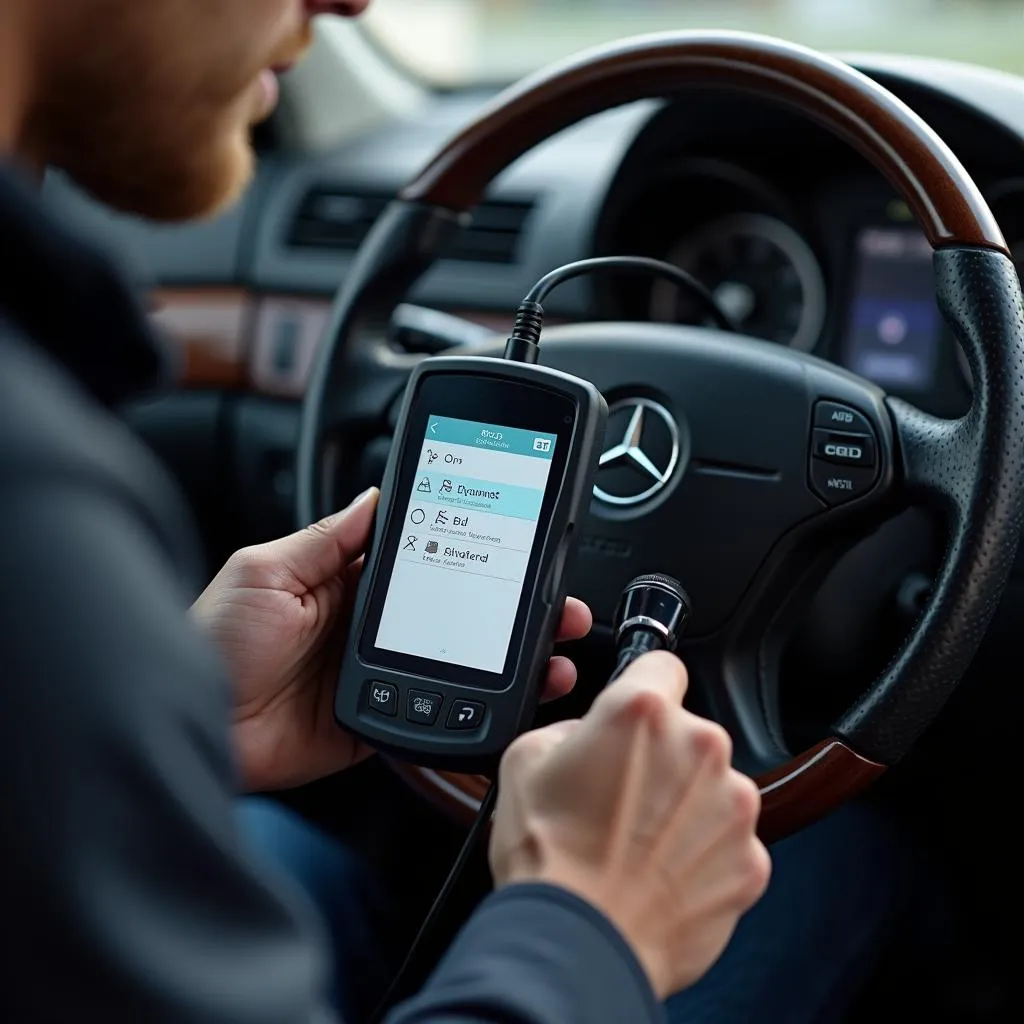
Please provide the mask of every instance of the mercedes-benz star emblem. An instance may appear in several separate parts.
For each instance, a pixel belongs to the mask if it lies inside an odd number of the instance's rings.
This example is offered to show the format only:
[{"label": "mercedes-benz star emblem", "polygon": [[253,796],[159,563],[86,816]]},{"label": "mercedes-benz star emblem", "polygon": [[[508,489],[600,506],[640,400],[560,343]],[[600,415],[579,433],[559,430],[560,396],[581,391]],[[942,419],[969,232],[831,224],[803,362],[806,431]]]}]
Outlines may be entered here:
[{"label": "mercedes-benz star emblem", "polygon": [[[638,489],[629,489],[627,493],[611,493],[596,484],[593,493],[600,501],[613,506],[633,506],[651,499],[667,486],[678,464],[680,456],[680,437],[678,425],[672,416],[664,407],[650,399],[636,398],[616,402],[610,409],[611,415],[623,410],[632,410],[622,440],[608,448],[600,457],[599,470],[627,465],[638,471],[635,475]],[[657,463],[645,448],[645,430],[651,420],[658,421],[668,433],[669,444],[666,457],[665,452],[659,452]]]}]

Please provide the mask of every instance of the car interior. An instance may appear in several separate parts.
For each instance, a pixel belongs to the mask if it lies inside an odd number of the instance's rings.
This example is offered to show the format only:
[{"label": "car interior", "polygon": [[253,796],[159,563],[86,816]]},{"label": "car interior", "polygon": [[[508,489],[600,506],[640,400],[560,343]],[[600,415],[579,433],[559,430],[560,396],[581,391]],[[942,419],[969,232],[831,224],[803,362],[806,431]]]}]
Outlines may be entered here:
[{"label": "car interior", "polygon": [[[593,379],[611,405],[607,446],[617,445],[638,406],[647,410],[642,447],[655,466],[655,486],[629,466],[601,469],[569,589],[593,606],[594,633],[569,648],[580,673],[574,694],[540,710],[540,721],[582,713],[609,676],[614,654],[610,623],[621,588],[639,572],[671,573],[692,593],[695,614],[680,650],[695,676],[694,707],[730,726],[738,764],[761,781],[774,836],[788,834],[850,798],[875,802],[924,852],[951,907],[951,931],[940,953],[892,945],[859,998],[854,1021],[898,1010],[969,1022],[1017,1020],[1016,974],[1024,900],[1015,854],[1014,739],[1024,700],[1014,689],[1016,640],[1024,619],[1024,554],[996,581],[967,559],[964,535],[985,525],[991,494],[968,500],[952,528],[941,504],[897,493],[901,472],[910,480],[909,408],[932,423],[967,423],[996,372],[981,350],[1009,336],[979,313],[980,330],[954,328],[949,296],[936,295],[944,245],[967,275],[979,250],[1005,249],[1024,268],[1024,78],[977,63],[900,52],[899,38],[884,38],[876,50],[820,59],[815,51],[713,28],[612,42],[522,78],[433,84],[408,67],[365,27],[324,18],[308,62],[283,77],[281,109],[256,131],[257,171],[241,204],[205,222],[169,228],[110,213],[54,172],[45,185],[52,208],[124,262],[177,360],[174,388],[133,401],[122,413],[184,488],[203,538],[210,577],[234,549],[278,537],[341,507],[383,477],[404,379],[419,360],[454,351],[500,355],[517,307],[537,279],[566,262],[630,254],[668,260],[705,284],[739,333],[713,329],[701,305],[661,280],[611,272],[569,281],[548,298],[541,360]],[[384,864],[406,892],[401,924],[411,939],[452,862],[481,797],[481,781],[378,760],[280,798]],[[1001,594],[976,653],[943,670],[960,681],[948,701],[922,689],[928,713],[897,741],[891,728],[857,731],[882,704],[858,705],[880,678],[902,687],[955,569],[970,587],[992,584]],[[831,402],[860,442],[878,446],[877,463],[846,475],[807,448],[808,419]],[[1019,457],[1007,419],[960,454],[1003,486]],[[449,934],[489,886],[485,858],[476,858],[450,911]],[[814,557],[788,563],[758,598],[758,613],[736,619],[804,526]],[[442,208],[450,214],[427,259],[410,256]],[[391,842],[397,820],[418,837],[415,852]],[[797,788],[826,761],[833,775]],[[949,599],[949,630],[967,628]]]}]

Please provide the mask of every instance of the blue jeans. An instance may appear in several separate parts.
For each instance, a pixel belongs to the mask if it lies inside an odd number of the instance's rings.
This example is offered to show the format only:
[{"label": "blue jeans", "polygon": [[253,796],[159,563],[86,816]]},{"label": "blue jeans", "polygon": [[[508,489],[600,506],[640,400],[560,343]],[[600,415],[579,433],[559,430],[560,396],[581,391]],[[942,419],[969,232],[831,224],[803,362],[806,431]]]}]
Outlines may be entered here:
[{"label": "blue jeans", "polygon": [[[772,846],[773,876],[766,895],[741,921],[725,953],[703,979],[666,1003],[670,1024],[824,1024],[842,1020],[889,942],[900,938],[904,921],[919,919],[922,872],[910,845],[872,806],[851,804],[818,824]],[[387,880],[379,877],[367,862],[295,814],[266,799],[249,799],[242,804],[243,823],[254,845],[300,883],[327,921],[334,944],[337,966],[335,1000],[349,1024],[367,1016],[406,951],[395,947],[387,922],[394,917]]]}]

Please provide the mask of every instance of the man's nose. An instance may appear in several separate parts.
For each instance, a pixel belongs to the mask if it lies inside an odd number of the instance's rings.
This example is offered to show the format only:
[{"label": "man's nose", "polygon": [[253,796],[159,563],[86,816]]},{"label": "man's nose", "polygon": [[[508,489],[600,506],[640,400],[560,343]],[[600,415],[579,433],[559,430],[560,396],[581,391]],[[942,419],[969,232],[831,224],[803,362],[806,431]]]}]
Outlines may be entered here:
[{"label": "man's nose", "polygon": [[353,17],[362,14],[369,5],[370,0],[305,0],[306,9],[311,16],[330,13],[336,14],[345,17]]}]

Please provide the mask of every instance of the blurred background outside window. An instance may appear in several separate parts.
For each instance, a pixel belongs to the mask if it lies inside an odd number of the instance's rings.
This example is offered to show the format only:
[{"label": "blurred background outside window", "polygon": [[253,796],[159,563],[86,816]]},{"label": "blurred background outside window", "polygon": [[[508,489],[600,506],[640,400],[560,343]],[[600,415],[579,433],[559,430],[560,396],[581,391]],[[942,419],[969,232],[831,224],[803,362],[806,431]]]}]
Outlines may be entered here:
[{"label": "blurred background outside window", "polygon": [[389,56],[428,82],[444,87],[510,82],[528,72],[584,48],[628,35],[684,28],[729,28],[772,34],[827,51],[889,51],[967,61],[1024,74],[1024,0],[375,0],[364,25]]}]

